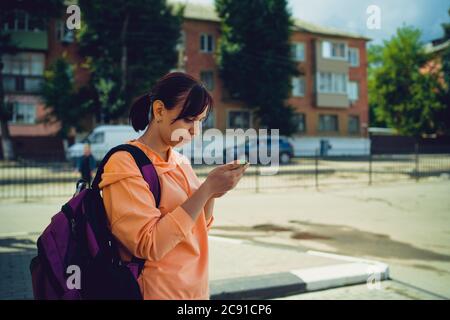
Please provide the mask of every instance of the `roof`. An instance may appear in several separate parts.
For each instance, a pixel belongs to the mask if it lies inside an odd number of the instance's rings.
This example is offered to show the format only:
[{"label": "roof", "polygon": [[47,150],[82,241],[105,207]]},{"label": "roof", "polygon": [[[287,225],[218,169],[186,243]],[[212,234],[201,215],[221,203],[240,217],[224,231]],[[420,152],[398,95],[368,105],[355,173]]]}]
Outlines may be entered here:
[{"label": "roof", "polygon": [[355,38],[362,39],[369,41],[371,39],[362,35],[345,31],[339,30],[334,28],[323,26],[309,22],[296,18],[294,18],[295,27],[300,31],[303,31],[316,34],[335,36]]},{"label": "roof", "polygon": [[203,20],[207,21],[220,22],[220,19],[215,10],[214,6],[198,4],[194,3],[190,3],[186,0],[185,2],[181,1],[169,0],[168,2],[178,8],[181,5],[185,5],[184,18],[188,19]]},{"label": "roof", "polygon": [[446,41],[438,44],[434,44],[433,42],[429,43],[427,43],[424,47],[426,53],[429,54],[433,54],[442,51],[450,46],[450,39]]},{"label": "roof", "polygon": [[[185,5],[184,18],[188,19],[209,21],[216,22],[220,22],[220,19],[215,10],[214,6],[194,3],[190,3],[189,0],[182,1],[170,0],[168,2],[172,4],[176,7],[180,5]],[[368,40],[371,39],[361,35],[332,28],[319,25],[296,18],[294,18],[295,27],[294,28],[295,30],[300,31],[311,33],[331,36],[335,36]]]}]

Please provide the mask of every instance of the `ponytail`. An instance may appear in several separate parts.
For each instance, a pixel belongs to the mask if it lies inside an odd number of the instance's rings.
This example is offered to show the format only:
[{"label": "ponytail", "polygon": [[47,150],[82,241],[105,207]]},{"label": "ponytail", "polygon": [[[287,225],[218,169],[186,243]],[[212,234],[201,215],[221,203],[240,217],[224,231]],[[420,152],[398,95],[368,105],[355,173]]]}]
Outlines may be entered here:
[{"label": "ponytail", "polygon": [[153,102],[153,100],[149,94],[145,94],[135,99],[131,106],[129,117],[131,124],[135,131],[140,131],[145,129],[149,123],[149,117],[150,107]]}]

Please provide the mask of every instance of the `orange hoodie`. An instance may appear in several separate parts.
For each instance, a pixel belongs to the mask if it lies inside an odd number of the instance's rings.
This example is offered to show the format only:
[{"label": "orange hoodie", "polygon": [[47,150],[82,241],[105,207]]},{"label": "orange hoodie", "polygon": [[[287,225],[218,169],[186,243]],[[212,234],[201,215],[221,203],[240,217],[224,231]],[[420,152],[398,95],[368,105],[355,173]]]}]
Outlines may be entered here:
[{"label": "orange hoodie", "polygon": [[209,299],[208,268],[208,239],[207,234],[214,219],[213,216],[206,222],[204,208],[196,221],[180,206],[191,196],[201,183],[186,158],[176,151],[170,148],[167,162],[146,145],[136,140],[131,140],[126,142],[138,147],[145,152],[154,165],[158,174],[161,187],[160,207],[156,208],[154,197],[130,154],[122,150],[113,154],[105,166],[100,186],[112,233],[121,243],[121,255],[124,260],[130,260],[130,253],[139,258],[146,259],[145,266],[138,280],[144,299]]}]

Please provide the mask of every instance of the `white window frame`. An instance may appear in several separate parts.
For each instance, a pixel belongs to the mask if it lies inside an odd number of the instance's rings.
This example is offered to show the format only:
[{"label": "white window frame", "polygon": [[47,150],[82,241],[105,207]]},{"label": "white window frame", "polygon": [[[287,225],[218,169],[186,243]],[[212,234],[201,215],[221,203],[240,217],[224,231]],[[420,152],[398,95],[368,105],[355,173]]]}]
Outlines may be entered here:
[{"label": "white window frame", "polygon": [[[13,109],[12,120],[9,122],[12,124],[36,124],[36,105],[35,105],[31,103],[24,103],[15,101],[13,105]],[[18,121],[18,114],[23,112],[24,116],[24,121]],[[22,107],[22,110],[20,110],[20,107]],[[27,109],[29,110],[24,110]]]},{"label": "white window frame", "polygon": [[[300,76],[298,77],[292,77],[291,81],[292,89],[292,96],[295,97],[304,97],[305,95],[306,87],[306,83],[305,76]],[[298,83],[298,87],[297,85]]]},{"label": "white window frame", "polygon": [[[339,132],[339,116],[335,114],[319,114],[318,117],[319,117],[318,122],[318,127],[317,127],[319,132],[332,132],[334,133]],[[321,128],[320,123],[320,119],[323,117],[331,117],[336,119],[336,130],[329,130]]]},{"label": "white window frame", "polygon": [[[8,25],[8,21],[4,22],[0,27],[2,29],[5,31],[45,31],[41,29],[33,30],[30,29],[30,15],[28,12],[21,10],[14,10],[10,12],[10,13],[13,18],[11,27]],[[23,23],[24,27],[19,29],[18,24],[19,26],[19,19],[20,15],[23,15]]]},{"label": "white window frame", "polygon": [[[348,50],[348,60],[351,67],[359,67],[360,65],[360,59],[359,52],[359,48],[349,47]],[[356,61],[354,64],[352,59],[353,55],[354,55]]]},{"label": "white window frame", "polygon": [[[202,70],[200,73],[200,78],[202,82],[203,83],[204,83],[206,87],[209,91],[213,91],[215,87],[215,75],[213,70]],[[207,74],[206,73],[212,74],[211,75],[212,86],[210,87],[206,86],[207,84],[207,83],[203,81],[202,76],[203,74]]]},{"label": "white window frame", "polygon": [[[345,73],[337,73],[322,71],[318,71],[316,76],[317,92],[323,94],[343,94],[348,95],[347,89],[348,75]],[[327,81],[325,88],[322,88],[322,82],[324,82]],[[339,78],[341,82],[339,84]]]},{"label": "white window frame", "polygon": [[[357,115],[349,115],[348,118],[347,128],[348,134],[359,134],[361,132],[361,128],[360,117]],[[356,131],[350,131],[350,119],[353,119],[351,118],[355,119],[356,117],[358,126]]]},{"label": "white window frame", "polygon": [[5,54],[2,56],[3,64],[4,62],[3,74],[13,75],[32,76],[43,76],[45,67],[45,55],[42,53],[21,52],[14,55],[9,54]]},{"label": "white window frame", "polygon": [[[346,61],[348,60],[348,47],[347,43],[343,42],[339,42],[330,40],[323,40],[321,44],[322,54],[322,58],[335,60]],[[344,57],[340,56],[337,56],[333,55],[333,45],[344,45]]]},{"label": "white window frame", "polygon": [[181,51],[185,50],[186,42],[186,32],[183,30],[180,31],[179,39],[177,41],[176,45],[176,49],[177,51]]},{"label": "white window frame", "polygon": [[58,41],[68,43],[73,43],[75,40],[75,35],[73,30],[69,30],[66,25],[65,21],[62,20],[58,20],[55,27],[56,37]]},{"label": "white window frame", "polygon": [[348,90],[348,97],[350,101],[354,102],[358,100],[359,98],[359,82],[355,81],[349,81],[347,86]]},{"label": "white window frame", "polygon": [[237,129],[239,128],[234,127],[231,127],[230,122],[230,114],[233,112],[241,112],[248,113],[249,115],[249,127],[247,128],[240,128],[239,129],[243,129],[245,130],[251,128],[252,128],[253,120],[253,115],[251,111],[250,110],[240,109],[227,109],[226,117],[227,121],[226,125],[226,129]]},{"label": "white window frame", "polygon": [[[208,118],[206,120],[202,121],[202,129],[205,130],[212,128],[216,128],[216,122],[214,109],[209,112]],[[211,125],[210,126],[206,126],[206,123],[209,121],[211,121]]]},{"label": "white window frame", "polygon": [[[201,41],[200,48],[200,52],[207,53],[213,53],[215,50],[215,40],[214,35],[207,33],[201,33],[200,36],[200,43]],[[211,37],[211,51],[208,50],[208,37]]]},{"label": "white window frame", "polygon": [[307,132],[307,126],[306,117],[307,117],[306,113],[298,112],[295,115],[296,121],[301,115],[303,118],[303,124],[304,130],[299,130],[299,123],[300,122],[296,123],[296,132],[299,133],[303,133],[303,134]]},{"label": "white window frame", "polygon": [[[306,44],[303,42],[294,42],[291,44],[292,56],[294,60],[295,61],[300,62],[304,62],[306,59]],[[298,49],[301,48],[303,49]]]}]

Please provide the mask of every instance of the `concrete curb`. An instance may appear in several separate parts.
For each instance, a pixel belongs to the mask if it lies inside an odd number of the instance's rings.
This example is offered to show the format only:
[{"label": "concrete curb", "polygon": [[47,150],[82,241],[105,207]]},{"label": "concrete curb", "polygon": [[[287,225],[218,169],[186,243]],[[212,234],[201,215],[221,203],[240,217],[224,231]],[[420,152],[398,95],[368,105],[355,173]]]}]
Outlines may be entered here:
[{"label": "concrete curb", "polygon": [[292,270],[285,272],[256,276],[235,278],[211,281],[210,286],[210,300],[272,299],[297,294],[345,286],[367,283],[370,285],[375,282],[389,279],[389,265],[375,261],[315,251],[307,251],[306,254],[332,258],[338,260],[345,261],[345,263],[333,265],[310,268]]}]

